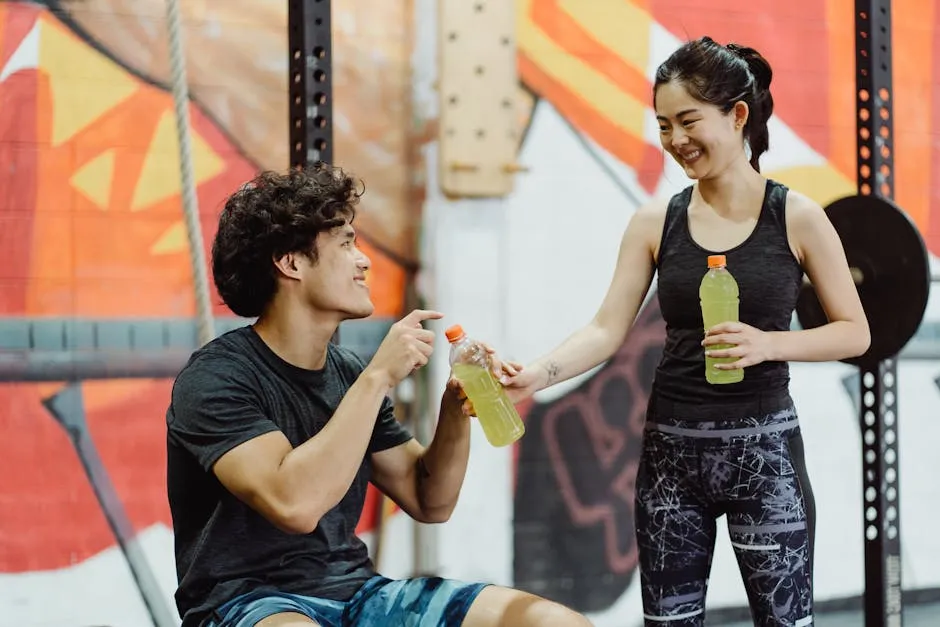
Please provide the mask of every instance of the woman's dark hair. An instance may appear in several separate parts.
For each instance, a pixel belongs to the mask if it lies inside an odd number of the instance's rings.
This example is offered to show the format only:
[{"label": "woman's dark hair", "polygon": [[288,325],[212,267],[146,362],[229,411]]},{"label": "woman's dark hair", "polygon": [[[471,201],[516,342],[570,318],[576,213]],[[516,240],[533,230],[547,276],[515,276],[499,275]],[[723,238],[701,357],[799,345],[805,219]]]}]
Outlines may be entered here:
[{"label": "woman's dark hair", "polygon": [[316,241],[317,235],[352,221],[355,216],[355,207],[362,192],[361,185],[340,169],[320,163],[306,169],[293,169],[283,173],[264,171],[228,198],[221,213],[217,232],[212,245],[212,271],[215,284],[223,301],[237,316],[252,317],[260,316],[275,294],[277,287],[277,278],[274,260],[288,253],[302,253],[315,262],[317,258]]},{"label": "woman's dark hair", "polygon": [[733,43],[723,46],[706,36],[683,45],[658,67],[653,88],[654,94],[660,85],[675,81],[685,86],[691,96],[703,102],[717,106],[724,114],[730,112],[736,102],[743,101],[749,106],[749,115],[743,133],[751,151],[750,164],[759,172],[759,156],[769,149],[769,134],[767,124],[773,112],[773,101],[770,90],[773,72],[767,60],[753,48],[740,46]]}]

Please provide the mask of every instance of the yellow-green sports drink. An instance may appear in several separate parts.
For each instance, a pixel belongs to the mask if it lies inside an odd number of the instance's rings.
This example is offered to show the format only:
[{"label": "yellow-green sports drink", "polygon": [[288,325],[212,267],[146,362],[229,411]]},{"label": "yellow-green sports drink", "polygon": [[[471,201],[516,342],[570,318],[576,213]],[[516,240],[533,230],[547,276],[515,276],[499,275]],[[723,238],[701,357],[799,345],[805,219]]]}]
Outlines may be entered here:
[{"label": "yellow-green sports drink", "polygon": [[[727,268],[725,255],[712,255],[707,258],[709,268],[700,285],[700,297],[704,329],[706,330],[720,323],[739,320],[739,289],[736,281]],[[715,364],[736,362],[738,357],[714,358],[705,356],[705,370],[706,380],[712,384],[724,384],[740,382],[744,377],[744,369],[720,370],[715,368]],[[732,348],[733,345],[722,344],[705,347],[709,350]]]},{"label": "yellow-green sports drink", "polygon": [[502,385],[491,372],[489,355],[479,343],[467,337],[460,325],[454,325],[446,330],[445,334],[451,346],[449,359],[453,375],[461,384],[468,398],[471,402],[478,421],[489,443],[495,447],[502,447],[511,444],[521,438],[525,432],[524,424]]},{"label": "yellow-green sports drink", "polygon": [[454,364],[452,373],[461,383],[474,408],[478,420],[487,439],[492,446],[499,447],[508,445],[519,439],[524,433],[524,425],[514,406],[509,399],[501,385],[489,370],[479,366],[467,364]]}]

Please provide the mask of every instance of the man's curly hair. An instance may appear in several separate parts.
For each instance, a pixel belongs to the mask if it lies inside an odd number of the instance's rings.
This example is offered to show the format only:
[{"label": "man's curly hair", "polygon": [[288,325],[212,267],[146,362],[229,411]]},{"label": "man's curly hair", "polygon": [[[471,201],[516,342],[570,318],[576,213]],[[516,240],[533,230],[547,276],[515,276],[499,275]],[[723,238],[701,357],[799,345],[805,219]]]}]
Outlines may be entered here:
[{"label": "man's curly hair", "polygon": [[260,316],[274,297],[277,287],[277,278],[274,260],[288,253],[302,253],[313,261],[317,260],[316,239],[318,234],[335,228],[354,219],[356,205],[363,191],[360,184],[338,167],[318,163],[306,169],[292,169],[284,173],[269,171],[262,172],[227,199],[220,216],[218,228],[212,247],[212,269],[214,282],[223,301],[237,316],[250,317]]}]

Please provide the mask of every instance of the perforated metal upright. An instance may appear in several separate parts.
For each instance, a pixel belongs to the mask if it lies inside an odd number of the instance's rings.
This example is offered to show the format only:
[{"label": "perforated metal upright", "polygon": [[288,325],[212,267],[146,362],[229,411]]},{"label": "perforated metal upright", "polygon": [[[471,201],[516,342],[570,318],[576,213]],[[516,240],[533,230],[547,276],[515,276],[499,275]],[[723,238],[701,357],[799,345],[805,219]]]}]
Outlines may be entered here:
[{"label": "perforated metal upright", "polygon": [[288,12],[289,76],[289,115],[290,167],[302,167],[321,161],[331,164],[333,159],[332,92],[332,73],[331,0],[289,0]]},{"label": "perforated metal upright", "polygon": [[[331,0],[288,0],[289,98],[289,159],[291,168],[302,168],[317,162],[333,163],[332,76]],[[339,344],[340,334],[338,329],[331,340]]]},{"label": "perforated metal upright", "polygon": [[[866,627],[894,627],[902,625],[902,599],[898,485],[898,456],[897,365],[895,359],[860,365],[860,410],[863,462],[863,518],[865,561],[865,590],[864,603]],[[856,0],[856,73],[858,194],[875,195],[893,201],[895,184],[893,164],[891,0]]]}]

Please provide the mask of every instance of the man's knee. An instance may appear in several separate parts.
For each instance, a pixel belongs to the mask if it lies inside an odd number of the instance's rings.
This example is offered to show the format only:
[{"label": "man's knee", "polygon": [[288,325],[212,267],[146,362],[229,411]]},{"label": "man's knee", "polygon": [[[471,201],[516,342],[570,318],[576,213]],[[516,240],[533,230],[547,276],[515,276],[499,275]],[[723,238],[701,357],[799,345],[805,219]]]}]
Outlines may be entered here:
[{"label": "man's knee", "polygon": [[288,612],[284,613],[280,613],[269,616],[257,623],[256,627],[320,627],[319,623],[300,613]]},{"label": "man's knee", "polygon": [[[592,623],[585,617],[581,614],[561,604],[545,599],[540,599],[539,603],[535,605],[532,614],[532,619],[525,624],[534,626],[569,627],[592,627]],[[509,621],[506,625],[514,625],[513,621]]]},{"label": "man's knee", "polygon": [[487,586],[479,595],[472,605],[461,627],[593,627],[586,617],[560,604],[541,597],[517,590],[495,586]]}]

